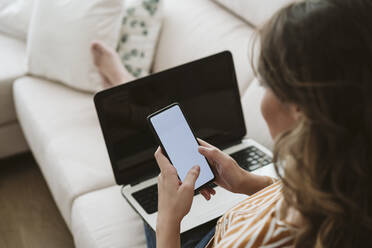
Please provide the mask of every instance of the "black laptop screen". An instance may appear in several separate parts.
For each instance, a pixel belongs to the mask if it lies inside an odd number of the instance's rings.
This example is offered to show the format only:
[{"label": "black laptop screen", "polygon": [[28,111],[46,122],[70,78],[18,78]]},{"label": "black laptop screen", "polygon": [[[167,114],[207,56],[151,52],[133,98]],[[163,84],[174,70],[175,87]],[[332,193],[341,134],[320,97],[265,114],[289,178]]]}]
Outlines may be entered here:
[{"label": "black laptop screen", "polygon": [[197,136],[220,147],[241,139],[246,133],[242,112],[239,93],[232,58],[230,52],[224,52],[180,66],[97,93],[95,97],[95,103],[117,184],[132,184],[158,173],[158,169],[153,155],[158,145],[155,141],[147,123],[146,116],[172,103],[177,102],[181,104],[188,119]]}]

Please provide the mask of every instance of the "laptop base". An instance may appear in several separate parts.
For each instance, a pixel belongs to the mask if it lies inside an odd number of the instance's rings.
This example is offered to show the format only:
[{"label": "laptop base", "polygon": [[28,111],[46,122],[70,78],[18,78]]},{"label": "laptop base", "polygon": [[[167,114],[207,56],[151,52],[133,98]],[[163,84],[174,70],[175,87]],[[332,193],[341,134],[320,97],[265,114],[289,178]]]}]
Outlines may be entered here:
[{"label": "laptop base", "polygon": [[[185,216],[181,224],[181,233],[186,232],[198,226],[206,223],[223,215],[228,210],[249,196],[242,194],[236,194],[228,191],[221,187],[217,186],[215,189],[217,193],[208,201],[200,194],[194,195],[193,203],[189,214]],[[134,193],[158,183],[157,182],[157,177],[151,179],[134,186],[127,185],[122,187],[122,194],[127,201],[151,228],[156,229],[157,212],[150,214],[148,214],[145,210],[133,196]],[[268,155],[271,156],[271,151],[251,139],[242,140],[242,143],[224,150],[225,153],[231,154],[244,149],[250,146],[254,146]],[[273,164],[270,164],[252,171],[255,174],[276,177],[276,173]]]}]

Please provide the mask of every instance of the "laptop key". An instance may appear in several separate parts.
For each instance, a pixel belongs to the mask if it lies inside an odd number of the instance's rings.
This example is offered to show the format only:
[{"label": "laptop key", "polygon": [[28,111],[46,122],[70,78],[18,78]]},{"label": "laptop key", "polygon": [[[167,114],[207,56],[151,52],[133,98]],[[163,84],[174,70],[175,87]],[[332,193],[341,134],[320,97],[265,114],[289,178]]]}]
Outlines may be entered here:
[{"label": "laptop key", "polygon": [[252,171],[257,169],[261,167],[259,164],[255,164],[257,165],[253,165],[249,167],[249,170]]}]

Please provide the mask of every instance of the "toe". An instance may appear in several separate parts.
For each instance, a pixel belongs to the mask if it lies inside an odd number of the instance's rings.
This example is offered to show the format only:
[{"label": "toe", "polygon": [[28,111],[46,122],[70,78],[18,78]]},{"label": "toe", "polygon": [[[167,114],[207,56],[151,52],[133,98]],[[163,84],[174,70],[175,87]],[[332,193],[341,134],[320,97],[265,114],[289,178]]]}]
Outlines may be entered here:
[{"label": "toe", "polygon": [[91,43],[91,52],[93,57],[93,61],[96,66],[99,66],[102,54],[102,49],[101,45],[97,42],[96,43],[95,41]]},{"label": "toe", "polygon": [[95,52],[95,51],[99,51],[100,49],[101,44],[97,41],[93,41],[91,44],[91,50]]}]

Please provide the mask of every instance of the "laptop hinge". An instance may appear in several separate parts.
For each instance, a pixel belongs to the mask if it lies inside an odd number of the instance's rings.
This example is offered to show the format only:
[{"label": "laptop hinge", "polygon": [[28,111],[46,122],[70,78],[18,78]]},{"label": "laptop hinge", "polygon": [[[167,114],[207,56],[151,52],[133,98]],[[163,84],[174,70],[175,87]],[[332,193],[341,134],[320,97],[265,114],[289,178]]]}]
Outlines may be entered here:
[{"label": "laptop hinge", "polygon": [[242,140],[236,140],[232,142],[230,142],[228,143],[218,147],[220,150],[223,150],[231,147],[242,143]]},{"label": "laptop hinge", "polygon": [[138,177],[133,181],[129,184],[132,186],[134,186],[147,180],[153,178],[157,176],[157,174],[155,173],[151,173],[140,177]]}]

